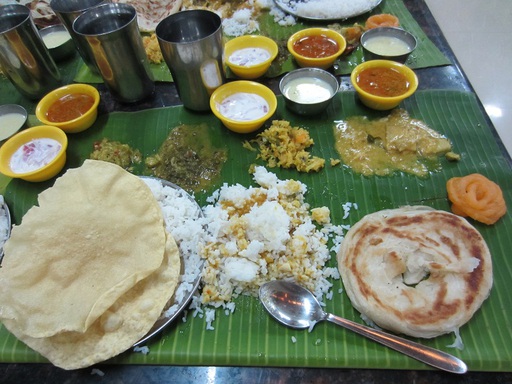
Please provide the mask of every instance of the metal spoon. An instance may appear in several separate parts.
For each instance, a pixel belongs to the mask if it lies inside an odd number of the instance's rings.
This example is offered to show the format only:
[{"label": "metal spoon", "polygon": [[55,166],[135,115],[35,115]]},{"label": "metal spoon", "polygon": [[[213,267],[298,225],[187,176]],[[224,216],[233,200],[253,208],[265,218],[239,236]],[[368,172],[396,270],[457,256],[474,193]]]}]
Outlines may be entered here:
[{"label": "metal spoon", "polygon": [[313,327],[319,321],[327,320],[359,334],[436,368],[450,372],[460,374],[467,372],[467,366],[463,361],[449,354],[400,337],[383,332],[351,321],[323,311],[319,303],[310,291],[294,283],[283,281],[272,281],[261,286],[259,292],[260,300],[267,311],[277,320],[283,324],[293,328],[302,329]]}]

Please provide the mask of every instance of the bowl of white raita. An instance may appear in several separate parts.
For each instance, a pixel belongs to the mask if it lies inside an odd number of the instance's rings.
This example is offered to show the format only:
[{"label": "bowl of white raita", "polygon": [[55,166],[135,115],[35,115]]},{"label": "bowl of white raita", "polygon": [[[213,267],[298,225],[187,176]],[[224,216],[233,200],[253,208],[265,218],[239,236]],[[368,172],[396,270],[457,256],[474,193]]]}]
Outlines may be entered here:
[{"label": "bowl of white raita", "polygon": [[335,76],[328,72],[318,68],[302,68],[290,72],[282,78],[279,85],[280,91],[284,98],[286,107],[295,113],[301,115],[315,115],[324,111],[331,102],[339,88],[339,84]]}]

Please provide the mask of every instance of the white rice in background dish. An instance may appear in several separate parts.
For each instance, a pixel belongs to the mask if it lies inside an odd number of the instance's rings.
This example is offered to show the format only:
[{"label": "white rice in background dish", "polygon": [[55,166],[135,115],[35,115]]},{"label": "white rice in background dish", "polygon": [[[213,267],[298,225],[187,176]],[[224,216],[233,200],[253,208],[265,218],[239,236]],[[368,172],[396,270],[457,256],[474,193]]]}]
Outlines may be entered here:
[{"label": "white rice in background dish", "polygon": [[324,19],[343,19],[364,13],[372,9],[379,4],[381,0],[311,0],[307,1],[301,0],[282,0],[283,5],[287,6],[292,11],[299,17],[304,17]]},{"label": "white rice in background dish", "polygon": [[[257,297],[259,287],[266,282],[277,279],[294,281],[311,290],[321,302],[330,291],[333,284],[327,279],[340,279],[339,273],[336,268],[325,266],[331,257],[327,243],[330,237],[339,242],[343,235],[343,228],[330,224],[329,209],[324,207],[311,210],[304,198],[307,190],[306,184],[293,180],[279,180],[276,175],[259,166],[255,168],[253,178],[261,187],[245,187],[238,184],[230,186],[225,184],[208,199],[209,205],[203,208],[207,224],[207,234],[206,241],[201,253],[205,261],[203,273],[203,286],[201,296],[192,304],[198,314],[206,318],[207,329],[213,329],[211,323],[215,317],[214,308],[223,308],[227,314],[236,310],[232,300],[241,295],[245,295]],[[320,221],[315,224],[313,217]]]}]

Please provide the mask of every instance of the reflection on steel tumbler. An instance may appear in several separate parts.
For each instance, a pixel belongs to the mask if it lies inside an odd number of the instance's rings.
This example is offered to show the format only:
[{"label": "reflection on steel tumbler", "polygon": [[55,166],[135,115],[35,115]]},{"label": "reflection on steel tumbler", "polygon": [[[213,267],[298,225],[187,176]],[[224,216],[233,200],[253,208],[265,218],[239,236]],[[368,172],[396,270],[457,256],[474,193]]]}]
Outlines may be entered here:
[{"label": "reflection on steel tumbler", "polygon": [[73,28],[76,33],[84,37],[92,53],[97,67],[107,87],[114,97],[121,102],[135,102],[150,96],[154,91],[154,82],[137,23],[136,11],[131,5],[119,3],[120,4],[105,4],[89,9],[76,18],[73,24]]},{"label": "reflection on steel tumbler", "polygon": [[175,82],[179,96],[185,107],[198,111],[209,111],[209,99],[214,90],[224,83],[225,77],[222,61],[223,49],[221,18],[213,12],[204,10],[191,10],[179,12],[167,17],[158,24],[156,32],[163,56]]},{"label": "reflection on steel tumbler", "polygon": [[51,0],[50,6],[70,34],[81,57],[92,72],[99,74],[98,70],[95,65],[94,59],[87,43],[85,39],[75,33],[72,26],[75,19],[81,14],[87,10],[96,6],[111,2],[108,0]]},{"label": "reflection on steel tumbler", "polygon": [[39,98],[52,89],[59,85],[60,79],[60,72],[40,36],[30,16],[30,10],[25,6],[17,4],[12,5],[0,6],[0,65],[5,75],[22,95],[31,99]]}]

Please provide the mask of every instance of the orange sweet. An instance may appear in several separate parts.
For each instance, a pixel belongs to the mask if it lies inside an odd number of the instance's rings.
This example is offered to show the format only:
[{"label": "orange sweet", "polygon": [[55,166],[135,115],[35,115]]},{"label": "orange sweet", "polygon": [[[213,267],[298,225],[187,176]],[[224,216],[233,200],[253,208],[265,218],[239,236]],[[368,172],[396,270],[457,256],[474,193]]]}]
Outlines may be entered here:
[{"label": "orange sweet", "polygon": [[478,221],[488,225],[494,224],[506,213],[507,209],[501,188],[497,184],[480,174],[475,173],[462,177],[455,177],[448,180],[446,186],[449,200],[452,202],[452,213],[466,217],[468,216]]},{"label": "orange sweet", "polygon": [[399,20],[396,16],[389,14],[377,14],[369,17],[367,20],[365,25],[366,29],[370,29],[380,27],[399,27]]}]

